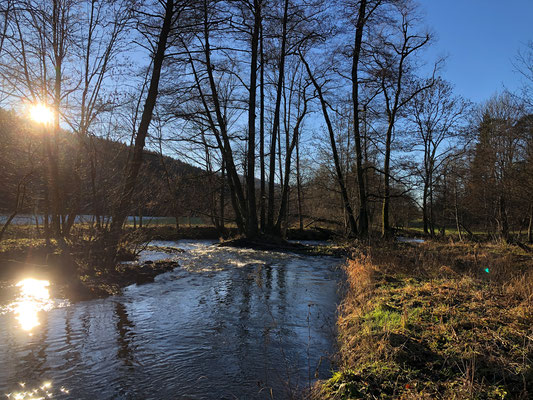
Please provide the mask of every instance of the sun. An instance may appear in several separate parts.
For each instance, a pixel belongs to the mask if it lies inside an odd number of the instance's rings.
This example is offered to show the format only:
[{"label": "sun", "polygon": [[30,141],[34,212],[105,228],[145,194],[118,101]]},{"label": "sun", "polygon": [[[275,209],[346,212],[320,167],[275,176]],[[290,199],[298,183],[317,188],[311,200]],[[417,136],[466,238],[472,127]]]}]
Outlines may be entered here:
[{"label": "sun", "polygon": [[29,110],[31,119],[37,123],[46,124],[44,125],[51,123],[53,119],[53,111],[48,107],[41,103],[31,105]]}]

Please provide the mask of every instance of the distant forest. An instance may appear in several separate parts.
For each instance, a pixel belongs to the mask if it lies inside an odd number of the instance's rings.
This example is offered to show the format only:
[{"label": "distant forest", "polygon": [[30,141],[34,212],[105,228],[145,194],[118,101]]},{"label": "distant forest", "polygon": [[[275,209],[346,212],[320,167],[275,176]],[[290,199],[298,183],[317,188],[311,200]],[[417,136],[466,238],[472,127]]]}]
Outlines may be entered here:
[{"label": "distant forest", "polygon": [[[77,138],[74,132],[61,131],[58,140],[59,155],[59,186],[63,189],[61,194],[63,206],[63,220],[70,214],[87,214],[102,217],[111,215],[114,204],[113,200],[118,195],[125,166],[130,156],[130,147],[123,143],[100,137]],[[8,214],[17,207],[17,197],[19,213],[40,214],[46,213],[46,196],[47,166],[42,135],[35,126],[12,113],[0,110],[0,139],[3,143],[1,157],[2,185],[0,189],[0,208],[3,214]],[[209,215],[209,197],[217,186],[209,183],[217,177],[200,169],[158,153],[145,151],[143,156],[144,160],[133,202],[135,206],[131,210],[132,215],[159,216],[168,216]],[[76,161],[77,150],[81,143],[83,147],[81,159]],[[188,190],[179,190],[184,184]],[[175,207],[176,203],[180,205],[179,212]]]},{"label": "distant forest", "polygon": [[[4,0],[0,6],[0,161],[0,205],[3,214],[38,213],[50,215],[53,235],[67,237],[76,215],[114,216],[108,234],[116,243],[127,215],[203,216],[221,230],[230,223],[246,236],[282,235],[288,227],[303,229],[314,224],[331,227],[351,237],[364,237],[373,231],[388,237],[396,229],[419,223],[425,234],[438,235],[446,228],[456,230],[459,236],[480,232],[507,240],[521,233],[533,241],[533,43],[526,44],[513,62],[525,85],[519,93],[502,92],[478,106],[457,95],[442,73],[445,60],[425,60],[424,51],[435,42],[415,1],[405,0],[264,0],[140,1]],[[47,126],[29,121],[27,108],[33,103],[47,104],[54,118]]]},{"label": "distant forest", "polygon": [[[234,218],[229,199],[229,187],[218,170],[209,170],[185,163],[156,151],[145,150],[143,156],[143,162],[130,212],[130,216],[138,216],[197,217],[222,229],[221,217],[231,222]],[[69,214],[94,215],[96,223],[105,223],[105,218],[111,215],[120,191],[124,169],[133,149],[125,143],[101,137],[90,137],[76,138],[74,133],[61,130],[58,145],[61,149],[59,176],[65,202],[63,206],[62,220],[67,221]],[[38,127],[11,112],[0,109],[0,141],[5,144],[1,147],[0,168],[3,177],[0,189],[0,213],[8,216],[13,213],[43,215],[47,214],[47,163],[43,140]],[[301,200],[300,207],[296,191],[290,195],[290,207],[289,222],[295,227],[323,226],[334,229],[343,229],[342,206],[335,194],[335,182],[323,175],[328,171],[318,171],[311,177],[301,178],[299,188]],[[75,156],[79,144],[83,141],[83,156],[77,167]],[[411,213],[417,215],[416,207],[413,203]],[[72,173],[76,167],[80,170],[79,176]]]}]

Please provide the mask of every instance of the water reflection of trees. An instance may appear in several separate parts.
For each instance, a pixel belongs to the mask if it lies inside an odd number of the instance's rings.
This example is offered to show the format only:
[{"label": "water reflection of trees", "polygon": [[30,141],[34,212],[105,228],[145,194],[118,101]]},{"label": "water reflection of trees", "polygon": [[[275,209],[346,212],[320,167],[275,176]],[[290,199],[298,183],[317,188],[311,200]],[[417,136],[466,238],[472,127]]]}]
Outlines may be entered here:
[{"label": "water reflection of trees", "polygon": [[115,302],[115,314],[117,318],[116,329],[117,327],[117,355],[118,359],[123,361],[123,362],[129,369],[133,370],[134,361],[132,340],[133,330],[135,327],[134,323],[130,320],[125,306],[119,302]]}]

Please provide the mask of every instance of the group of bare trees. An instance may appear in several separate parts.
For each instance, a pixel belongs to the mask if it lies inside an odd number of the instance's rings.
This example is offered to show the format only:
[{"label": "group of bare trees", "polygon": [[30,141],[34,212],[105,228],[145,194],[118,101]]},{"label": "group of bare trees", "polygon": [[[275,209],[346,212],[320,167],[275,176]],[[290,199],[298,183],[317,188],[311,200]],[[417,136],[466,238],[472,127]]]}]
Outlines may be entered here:
[{"label": "group of bare trees", "polygon": [[443,160],[443,175],[435,188],[436,209],[443,224],[454,220],[459,234],[465,233],[472,236],[475,231],[485,232],[491,237],[509,241],[526,233],[528,242],[532,242],[532,215],[531,196],[533,192],[531,147],[533,143],[533,120],[521,101],[509,93],[504,93],[491,99],[474,114],[473,129],[474,140],[467,148],[467,152],[455,153],[455,157]]},{"label": "group of bare trees", "polygon": [[[345,14],[345,19],[339,21],[340,36],[324,38],[322,45],[334,50],[335,55],[321,63],[314,62],[312,66],[303,59],[308,75],[317,92],[328,131],[338,184],[342,196],[350,233],[354,236],[368,236],[371,214],[370,205],[381,200],[381,233],[385,237],[391,233],[390,212],[391,198],[397,195],[391,186],[392,180],[400,186],[404,184],[394,176],[391,160],[394,146],[393,140],[397,131],[404,129],[405,110],[415,97],[423,93],[434,85],[436,68],[427,79],[419,74],[417,54],[432,41],[430,34],[420,29],[416,7],[412,2],[363,1],[340,4],[344,8],[333,10],[339,15]],[[355,162],[341,165],[337,141],[339,135],[353,136],[352,143]],[[331,114],[339,113],[338,107],[346,101],[350,105],[343,109],[353,117],[352,123],[346,125],[348,132],[335,132]],[[382,184],[372,186],[368,180],[373,171],[381,175]],[[350,170],[355,170],[356,196],[350,196],[350,180],[354,178]],[[370,160],[367,156],[372,149],[379,150],[380,156]],[[358,208],[358,214],[353,213]]]},{"label": "group of bare trees", "polygon": [[[401,129],[407,107],[417,95],[429,89],[435,81],[435,70],[431,69],[428,77],[419,76],[417,54],[432,41],[430,35],[419,28],[418,11],[411,1],[355,1],[351,2],[295,1],[245,1],[233,2],[204,0],[198,8],[200,26],[182,41],[183,49],[169,64],[180,71],[182,86],[162,95],[169,125],[183,128],[180,140],[201,143],[226,174],[235,221],[241,232],[252,238],[261,232],[279,235],[283,221],[287,220],[290,185],[299,180],[299,171],[291,172],[294,155],[300,153],[302,127],[320,124],[316,114],[310,119],[313,110],[321,111],[327,129],[335,176],[350,236],[367,236],[370,228],[370,202],[382,201],[382,235],[391,233],[389,218],[391,198],[399,194],[391,181],[403,183],[394,177],[391,161],[395,131]],[[354,153],[342,163],[338,139],[350,135],[350,148],[345,150]],[[353,118],[342,133],[333,122],[340,117],[341,108]],[[369,176],[375,177],[380,173],[382,184],[379,188],[369,187]],[[377,149],[384,154],[370,161],[367,155]],[[362,126],[374,119],[373,129]],[[255,186],[259,176],[259,191]],[[201,140],[195,139],[201,131]]]},{"label": "group of bare trees", "polygon": [[[459,138],[452,134],[452,140],[445,144],[445,151],[439,152],[434,164],[438,173],[424,174],[433,180],[433,189],[429,193],[430,205],[428,217],[430,231],[437,220],[441,226],[455,226],[460,238],[466,235],[471,237],[482,232],[489,237],[510,241],[525,237],[529,243],[533,243],[533,208],[531,200],[533,193],[533,119],[532,96],[533,80],[533,47],[530,41],[518,54],[514,66],[522,79],[523,87],[515,93],[506,91],[494,96],[485,103],[473,108],[459,98],[450,97],[451,103],[440,102],[449,112],[432,112],[436,116],[441,116],[436,122],[444,125],[437,130],[441,133],[446,132],[448,126],[455,132],[464,132]],[[434,108],[433,103],[427,99],[424,103],[427,110],[424,115]],[[456,118],[466,110],[469,116],[468,120]],[[433,141],[437,144],[438,138],[433,135]],[[432,89],[429,93],[437,94]]]},{"label": "group of bare trees", "polygon": [[[81,188],[82,160],[86,154],[91,155],[90,137],[95,134],[100,115],[113,106],[110,83],[118,68],[118,53],[130,13],[131,3],[126,1],[89,1],[83,2],[71,0],[45,1],[4,1],[0,71],[2,82],[1,92],[9,105],[26,113],[30,104],[45,103],[53,109],[53,122],[43,128],[42,137],[44,144],[48,185],[44,189],[44,212],[50,215],[53,235],[57,237],[68,236],[81,207]],[[78,142],[73,155],[60,145],[61,129],[71,129]],[[74,162],[68,173],[62,168],[68,158],[74,157]],[[97,167],[92,158],[89,167]],[[48,215],[44,221],[48,223]]]},{"label": "group of bare trees", "polygon": [[[518,118],[485,115],[477,143],[470,103],[453,94],[453,88],[439,76],[440,62],[422,64],[422,51],[433,42],[431,33],[425,30],[416,5],[412,0],[116,0],[6,0],[0,7],[0,104],[23,110],[20,104],[42,102],[54,107],[54,121],[43,136],[47,178],[39,207],[52,218],[50,231],[57,237],[67,237],[78,214],[90,207],[94,215],[112,214],[112,222],[104,234],[107,248],[116,249],[126,217],[136,211],[134,205],[145,148],[159,151],[163,167],[162,186],[173,203],[168,212],[177,217],[180,212],[180,192],[188,191],[186,182],[170,175],[164,156],[172,154],[205,169],[210,178],[210,217],[222,231],[228,221],[234,222],[240,232],[250,238],[263,234],[280,235],[290,224],[296,208],[301,229],[306,209],[319,203],[315,195],[326,187],[338,201],[323,218],[342,220],[349,235],[364,237],[375,227],[386,237],[412,213],[413,205],[419,202],[425,233],[436,234],[437,226],[447,224],[451,210],[460,232],[467,224],[463,205],[469,191],[480,178],[472,171],[496,146],[493,127],[497,119],[500,133],[507,122],[514,127],[525,124],[525,112]],[[103,198],[99,177],[106,161],[96,150],[94,137],[112,138],[131,145],[124,169],[115,172],[117,185]],[[501,232],[506,232],[507,195],[514,185],[506,182],[510,174],[499,161],[491,176],[501,176],[498,219]],[[79,145],[67,156],[59,140],[62,131],[69,131]],[[525,79],[532,79],[528,47],[516,60]],[[307,131],[325,138],[318,146]],[[523,90],[521,103],[530,102],[530,92]],[[520,147],[526,155],[532,145],[526,140]],[[311,176],[301,169],[314,162]],[[105,197],[114,199],[109,206],[102,206]],[[21,189],[29,180],[21,176]],[[450,191],[455,195],[450,209]]]}]

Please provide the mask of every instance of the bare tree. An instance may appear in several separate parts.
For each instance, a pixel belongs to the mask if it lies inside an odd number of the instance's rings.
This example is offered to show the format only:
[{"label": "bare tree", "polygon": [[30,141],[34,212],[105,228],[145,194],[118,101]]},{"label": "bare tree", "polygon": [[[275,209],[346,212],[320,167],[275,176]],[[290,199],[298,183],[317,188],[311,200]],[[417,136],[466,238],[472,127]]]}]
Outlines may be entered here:
[{"label": "bare tree", "polygon": [[[52,213],[52,229],[56,237],[61,237],[61,216],[63,212],[64,197],[61,190],[61,179],[59,167],[59,147],[61,106],[68,95],[76,86],[75,80],[65,78],[72,71],[67,59],[74,42],[73,38],[76,29],[76,2],[69,0],[54,0],[50,2],[40,2],[23,0],[11,9],[12,23],[12,34],[4,44],[5,56],[0,66],[0,73],[7,84],[4,89],[11,102],[40,102],[53,105],[54,117],[51,129],[47,130],[45,137],[49,168],[49,190]],[[51,141],[48,137],[51,130]]]},{"label": "bare tree", "polygon": [[[424,233],[435,234],[435,221],[433,209],[433,202],[434,176],[440,168],[449,158],[459,156],[457,149],[462,139],[466,139],[466,120],[467,114],[470,109],[469,103],[459,97],[454,97],[452,86],[441,79],[437,79],[430,88],[417,94],[414,98],[408,112],[408,118],[414,125],[416,137],[416,147],[420,147],[423,155],[423,159],[420,174],[423,183],[422,200],[422,205]],[[441,148],[446,145],[445,149]]]},{"label": "bare tree", "polygon": [[471,206],[476,208],[472,211],[478,220],[484,220],[486,228],[489,234],[495,230],[500,238],[506,241],[510,239],[510,217],[517,200],[514,190],[520,186],[519,181],[521,176],[519,166],[525,165],[527,136],[518,123],[522,115],[521,107],[508,93],[489,100],[481,109],[478,124],[478,138],[471,166],[471,178],[469,200]]},{"label": "bare tree", "polygon": [[348,217],[350,233],[353,235],[357,232],[357,226],[353,211],[346,186],[346,182],[337,148],[334,130],[329,114],[329,107],[323,93],[322,85],[320,85],[314,76],[314,74],[304,56],[301,54],[302,61],[304,64],[309,77],[315,89],[320,102],[323,116],[328,130],[331,148],[336,172],[336,179],[340,189],[344,208]]},{"label": "bare tree", "polygon": [[521,96],[523,102],[526,104],[530,111],[533,110],[533,40],[531,40],[519,51],[513,63],[516,70],[519,73],[523,80],[523,84]]},{"label": "bare tree", "polygon": [[382,210],[382,236],[389,236],[391,229],[389,219],[389,213],[391,193],[391,155],[393,134],[400,114],[407,104],[418,94],[429,88],[433,83],[433,78],[420,83],[414,76],[414,63],[410,61],[418,51],[430,43],[430,33],[420,33],[416,31],[415,24],[417,17],[412,5],[408,3],[404,5],[399,3],[399,20],[397,25],[393,25],[393,30],[391,34],[383,33],[374,45],[374,51],[372,55],[374,66],[374,76],[380,88],[383,99],[387,124],[385,136],[385,143],[383,169],[384,188]]},{"label": "bare tree", "polygon": [[280,123],[280,112],[281,108],[282,92],[285,76],[285,67],[287,55],[287,29],[289,9],[289,0],[284,0],[283,5],[282,22],[281,43],[279,56],[278,73],[278,78],[276,88],[275,107],[274,111],[272,129],[270,139],[270,153],[269,172],[268,195],[267,220],[266,229],[272,233],[274,232],[274,219],[275,197],[275,171],[276,141],[279,135]]},{"label": "bare tree", "polygon": [[361,124],[360,109],[360,76],[359,72],[365,26],[373,14],[382,2],[378,0],[369,4],[366,0],[359,1],[359,10],[358,10],[352,59],[351,79],[352,81],[353,123],[356,159],[357,184],[359,199],[359,212],[358,219],[359,221],[358,232],[360,236],[364,236],[368,235],[369,226],[368,205],[368,196],[365,184],[363,165],[364,157],[363,148],[361,144],[361,133],[360,128]]},{"label": "bare tree", "polygon": [[68,235],[80,210],[82,194],[81,165],[83,153],[93,154],[90,150],[90,143],[87,139],[102,112],[108,111],[113,107],[111,95],[105,93],[104,86],[110,84],[109,77],[118,65],[117,59],[120,51],[124,30],[131,16],[131,0],[113,1],[99,1],[91,0],[87,12],[80,16],[80,32],[77,33],[78,51],[81,65],[80,80],[77,91],[81,93],[77,96],[69,96],[73,99],[63,114],[66,121],[76,134],[79,142],[74,168],[72,172],[75,188],[73,197],[70,202],[69,213],[63,228],[63,234]]},{"label": "bare tree", "polygon": [[135,189],[137,177],[143,160],[143,153],[145,144],[157,99],[161,72],[167,49],[167,44],[171,31],[173,25],[180,16],[183,5],[177,3],[173,0],[166,0],[159,18],[162,19],[162,24],[157,35],[157,41],[153,55],[153,64],[150,83],[148,89],[139,126],[136,133],[132,156],[129,160],[126,173],[126,178],[121,193],[119,202],[113,213],[110,229],[106,242],[108,253],[105,261],[110,264],[115,259],[118,244],[119,244],[122,227],[130,209],[131,200]]},{"label": "bare tree", "polygon": [[[286,119],[285,139],[285,161],[283,179],[281,191],[281,202],[275,226],[275,232],[281,232],[281,226],[283,218],[287,218],[289,197],[292,159],[294,150],[298,142],[304,119],[309,111],[308,104],[311,99],[307,89],[312,85],[311,81],[307,79],[303,80],[303,73],[299,72],[300,66],[298,62],[297,69],[292,76],[290,88],[291,94],[289,97],[289,106],[288,115]],[[292,129],[292,138],[290,135],[291,122],[290,115],[290,109],[292,94],[294,90],[296,93],[296,121]],[[294,85],[297,79],[296,88]]]}]

